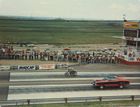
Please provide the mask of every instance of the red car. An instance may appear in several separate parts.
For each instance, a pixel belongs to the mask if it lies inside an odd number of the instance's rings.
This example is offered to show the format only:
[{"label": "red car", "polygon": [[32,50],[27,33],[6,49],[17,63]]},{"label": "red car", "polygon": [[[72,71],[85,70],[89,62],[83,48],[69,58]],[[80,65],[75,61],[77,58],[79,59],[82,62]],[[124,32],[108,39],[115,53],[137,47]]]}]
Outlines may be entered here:
[{"label": "red car", "polygon": [[129,80],[126,79],[122,77],[116,76],[108,76],[103,79],[101,80],[96,80],[92,83],[94,87],[98,87],[98,88],[102,89],[106,87],[118,87],[122,89],[123,88],[129,86],[130,83]]}]

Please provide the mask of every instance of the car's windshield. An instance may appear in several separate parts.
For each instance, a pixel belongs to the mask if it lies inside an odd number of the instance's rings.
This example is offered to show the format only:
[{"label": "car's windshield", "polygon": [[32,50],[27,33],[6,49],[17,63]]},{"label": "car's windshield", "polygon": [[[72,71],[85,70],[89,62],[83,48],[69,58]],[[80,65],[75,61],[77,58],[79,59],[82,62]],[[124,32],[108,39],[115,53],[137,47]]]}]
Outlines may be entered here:
[{"label": "car's windshield", "polygon": [[116,76],[108,76],[104,77],[104,80],[112,80],[116,78]]}]

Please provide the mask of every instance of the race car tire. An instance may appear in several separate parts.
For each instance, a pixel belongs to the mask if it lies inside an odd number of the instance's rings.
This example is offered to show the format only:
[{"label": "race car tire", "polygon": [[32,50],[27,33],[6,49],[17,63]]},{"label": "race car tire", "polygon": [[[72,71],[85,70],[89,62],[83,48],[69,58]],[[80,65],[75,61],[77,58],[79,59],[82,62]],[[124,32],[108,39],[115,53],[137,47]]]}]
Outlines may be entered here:
[{"label": "race car tire", "polygon": [[125,87],[122,85],[120,85],[120,89],[123,89]]},{"label": "race car tire", "polygon": [[100,89],[103,89],[105,87],[101,86],[100,85]]}]

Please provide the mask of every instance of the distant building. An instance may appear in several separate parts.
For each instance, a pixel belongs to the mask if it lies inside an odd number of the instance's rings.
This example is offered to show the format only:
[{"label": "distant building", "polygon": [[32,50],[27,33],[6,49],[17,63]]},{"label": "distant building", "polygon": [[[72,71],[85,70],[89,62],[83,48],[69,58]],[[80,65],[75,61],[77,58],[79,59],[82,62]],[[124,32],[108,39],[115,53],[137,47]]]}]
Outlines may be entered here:
[{"label": "distant building", "polygon": [[122,51],[117,53],[117,57],[120,61],[120,63],[131,65],[139,65],[140,63],[140,22],[134,22],[124,21],[123,37],[123,41],[124,47],[123,45]]}]

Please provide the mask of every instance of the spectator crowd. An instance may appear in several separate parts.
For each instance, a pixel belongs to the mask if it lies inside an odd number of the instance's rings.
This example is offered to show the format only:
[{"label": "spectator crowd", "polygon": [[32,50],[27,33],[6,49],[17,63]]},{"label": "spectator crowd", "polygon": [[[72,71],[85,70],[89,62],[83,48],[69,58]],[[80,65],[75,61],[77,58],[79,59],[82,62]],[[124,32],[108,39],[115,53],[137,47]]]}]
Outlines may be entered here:
[{"label": "spectator crowd", "polygon": [[78,62],[80,64],[98,63],[105,63],[103,64],[110,63],[119,63],[119,61],[115,56],[115,54],[116,50],[110,49],[103,49],[91,51],[78,51],[67,49],[56,51],[47,50],[41,51],[33,49],[20,50],[16,50],[12,47],[14,46],[6,45],[0,45],[0,59],[4,59],[21,60],[42,60],[51,61],[68,62]]}]

